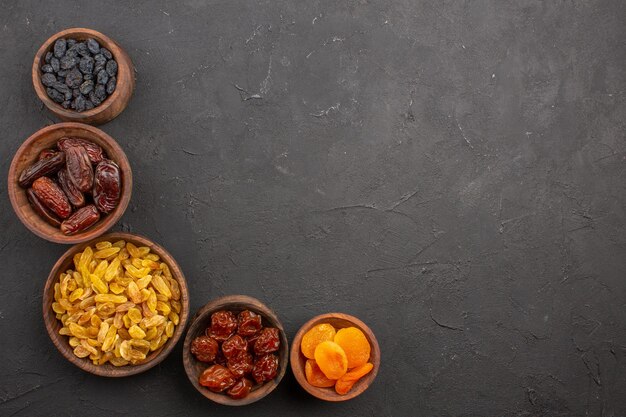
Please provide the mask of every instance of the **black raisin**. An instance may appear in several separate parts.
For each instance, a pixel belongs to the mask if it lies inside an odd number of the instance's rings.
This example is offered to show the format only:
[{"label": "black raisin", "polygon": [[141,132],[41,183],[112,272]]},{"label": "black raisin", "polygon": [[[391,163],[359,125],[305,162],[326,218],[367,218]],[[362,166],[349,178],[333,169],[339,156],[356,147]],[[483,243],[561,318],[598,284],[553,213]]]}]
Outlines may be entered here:
[{"label": "black raisin", "polygon": [[76,88],[72,90],[72,96],[75,98],[82,94],[81,93],[79,89],[77,88]]},{"label": "black raisin", "polygon": [[97,83],[100,84],[106,84],[109,78],[109,77],[106,71],[104,70],[102,70],[97,73]]},{"label": "black raisin", "polygon": [[91,100],[86,100],[85,103],[85,110],[90,110],[94,108],[95,107]]},{"label": "black raisin", "polygon": [[61,38],[56,41],[53,48],[54,52],[54,56],[58,58],[62,58],[65,54],[67,49],[67,43],[65,39]]},{"label": "black raisin", "polygon": [[104,67],[106,64],[107,59],[106,59],[102,53],[101,53],[94,55],[94,59],[97,66],[100,65]]},{"label": "black raisin", "polygon": [[76,57],[65,55],[67,56],[63,56],[60,60],[60,65],[61,69],[70,69],[74,67],[77,63],[78,62]]},{"label": "black raisin", "polygon": [[50,61],[50,64],[53,69],[54,72],[58,72],[60,69],[60,62],[58,58],[54,57],[52,57]]},{"label": "black raisin", "polygon": [[81,95],[80,95],[74,99],[74,107],[77,112],[81,112],[85,110],[85,107],[86,103],[84,97]]},{"label": "black raisin", "polygon": [[94,86],[94,84],[92,80],[86,80],[81,84],[79,89],[82,94],[87,95],[93,90]]},{"label": "black raisin", "polygon": [[54,84],[53,83],[52,88],[53,88],[64,95],[65,99],[66,100],[70,100],[72,97],[72,90],[65,84],[58,82]]},{"label": "black raisin", "polygon": [[94,92],[95,92],[96,97],[101,101],[102,101],[107,97],[106,92],[105,86],[101,84],[98,84],[95,88]]},{"label": "black raisin", "polygon": [[96,54],[99,53],[100,49],[100,45],[99,44],[95,39],[89,38],[86,43],[89,50],[92,54]]},{"label": "black raisin", "polygon": [[53,88],[47,87],[46,91],[49,97],[54,101],[58,103],[62,103],[65,101],[64,97],[65,96]]},{"label": "black raisin", "polygon": [[93,74],[91,73],[87,73],[89,74],[84,74],[83,77],[84,80],[93,80]]},{"label": "black raisin", "polygon": [[44,58],[44,61],[49,64],[51,60],[52,56],[53,58],[53,53],[49,51],[50,52],[47,52]]},{"label": "black raisin", "polygon": [[75,49],[77,52],[81,57],[85,57],[90,56],[90,51],[89,53],[88,45],[83,42],[81,42],[76,44]]},{"label": "black raisin", "polygon": [[70,48],[76,44],[78,42],[74,39],[67,39],[67,47]]},{"label": "black raisin", "polygon": [[72,102],[68,100],[61,102],[62,107],[66,109],[70,108],[71,103]]},{"label": "black raisin", "polygon": [[117,74],[118,68],[117,62],[114,60],[108,60],[105,67],[107,72],[109,76],[114,76]]},{"label": "black raisin", "polygon": [[112,59],[113,57],[110,51],[105,48],[102,47],[100,50],[100,53],[107,59]]},{"label": "black raisin", "polygon": [[75,45],[74,47],[68,49],[65,54],[64,56],[69,57],[76,58],[78,61],[78,53]]},{"label": "black raisin", "polygon": [[94,60],[92,57],[87,56],[80,59],[79,66],[80,71],[84,74],[90,74],[93,72]]},{"label": "black raisin", "polygon": [[56,83],[57,81],[56,77],[53,74],[49,73],[44,73],[41,78],[41,81],[44,86],[50,87]]},{"label": "black raisin", "polygon": [[46,64],[41,67],[43,68],[41,68],[44,73],[50,73],[54,72],[52,66],[48,64]]},{"label": "black raisin", "polygon": [[77,69],[79,68],[74,68],[67,74],[65,84],[71,88],[78,88],[81,84],[83,82],[83,78],[82,73]]},{"label": "black raisin", "polygon": [[101,104],[102,100],[97,97],[95,93],[95,91],[93,91],[89,93],[89,100],[94,104],[92,105],[97,106]]},{"label": "black raisin", "polygon": [[66,77],[69,72],[69,70],[59,70],[57,73],[57,75],[64,78],[65,77]]},{"label": "black raisin", "polygon": [[109,96],[110,95],[115,91],[116,87],[116,77],[112,75],[106,85],[106,92]]}]

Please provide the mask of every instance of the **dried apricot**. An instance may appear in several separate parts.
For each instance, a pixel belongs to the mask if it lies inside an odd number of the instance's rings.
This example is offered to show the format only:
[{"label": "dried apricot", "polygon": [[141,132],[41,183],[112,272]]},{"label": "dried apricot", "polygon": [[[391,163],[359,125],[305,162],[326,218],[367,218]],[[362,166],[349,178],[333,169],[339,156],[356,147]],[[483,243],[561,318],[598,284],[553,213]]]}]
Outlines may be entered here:
[{"label": "dried apricot", "polygon": [[317,387],[330,387],[334,386],[336,381],[332,379],[327,378],[321,370],[315,361],[316,360],[308,359],[305,365],[305,375],[307,380],[310,385]]},{"label": "dried apricot", "polygon": [[336,332],[333,326],[326,323],[322,323],[313,327],[303,335],[301,345],[301,350],[305,357],[309,359],[314,359],[315,350],[318,344],[325,341],[333,341]]},{"label": "dried apricot", "polygon": [[314,356],[315,356],[315,360],[319,367],[327,378],[332,379],[338,379],[346,373],[347,369],[347,358],[345,353],[341,346],[331,341],[324,341],[316,346]]},{"label": "dried apricot", "polygon": [[334,342],[341,346],[345,353],[348,361],[348,367],[349,369],[360,366],[368,362],[370,355],[371,347],[366,337],[362,331],[355,327],[349,327],[345,328],[339,329],[334,337]]},{"label": "dried apricot", "polygon": [[373,368],[373,363],[366,363],[351,370],[345,374],[336,382],[335,386],[335,390],[338,394],[343,395],[349,392],[355,383],[361,378],[370,372]]}]

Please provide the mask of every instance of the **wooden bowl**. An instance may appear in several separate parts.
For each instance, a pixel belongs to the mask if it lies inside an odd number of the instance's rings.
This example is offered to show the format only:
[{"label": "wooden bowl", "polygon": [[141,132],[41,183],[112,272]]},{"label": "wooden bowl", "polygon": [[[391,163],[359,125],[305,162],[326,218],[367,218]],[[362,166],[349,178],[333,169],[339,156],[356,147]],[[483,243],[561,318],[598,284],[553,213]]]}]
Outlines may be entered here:
[{"label": "wooden bowl", "polygon": [[[284,376],[288,363],[288,343],[283,326],[274,312],[257,299],[243,295],[231,295],[212,300],[198,311],[192,320],[186,335],[183,347],[183,361],[188,378],[196,389],[207,398],[213,401],[224,405],[237,406],[247,405],[257,401],[266,396],[276,388]],[[192,340],[205,333],[205,329],[211,325],[211,314],[220,310],[229,310],[235,313],[245,310],[250,310],[262,316],[263,327],[275,327],[280,330],[279,367],[278,374],[273,380],[266,382],[262,385],[255,385],[249,395],[242,399],[233,399],[224,393],[216,393],[200,385],[198,381],[200,374],[210,365],[197,360],[190,350]]]},{"label": "wooden bowl", "polygon": [[[125,109],[129,102],[135,88],[135,69],[129,56],[116,42],[102,33],[86,28],[70,28],[57,33],[52,36],[40,47],[35,56],[32,68],[32,79],[34,88],[39,98],[51,112],[64,121],[73,121],[96,125],[105,123],[113,119]],[[115,91],[98,106],[92,109],[80,113],[70,109],[66,109],[48,97],[45,86],[41,82],[41,66],[47,52],[52,50],[54,43],[60,38],[71,38],[82,41],[92,37],[111,52],[118,65],[117,82]]]},{"label": "wooden bowl", "polygon": [[[94,240],[73,246],[55,263],[46,281],[43,294],[43,317],[47,331],[52,341],[61,354],[69,361],[86,372],[101,376],[112,377],[121,377],[133,375],[146,371],[163,361],[170,353],[182,335],[189,315],[189,293],[185,278],[181,269],[174,259],[164,248],[144,237],[127,233],[118,232],[108,234]],[[180,302],[182,307],[179,315],[180,321],[176,327],[173,335],[161,348],[150,353],[142,364],[117,367],[108,363],[100,366],[94,364],[87,358],[79,358],[73,354],[73,348],[69,345],[68,336],[59,335],[59,329],[63,326],[57,318],[51,307],[54,300],[54,285],[58,280],[60,274],[73,267],[73,256],[88,246],[93,246],[98,242],[106,240],[111,241],[124,240],[139,246],[147,246],[169,266],[172,276],[177,280],[180,287],[181,295]]]},{"label": "wooden bowl", "polygon": [[[376,377],[380,364],[380,349],[376,337],[369,327],[355,317],[346,314],[338,313],[328,313],[314,317],[303,325],[299,330],[292,342],[290,357],[290,362],[293,374],[300,385],[310,394],[322,400],[334,402],[346,401],[356,397],[365,391],[372,383]],[[366,375],[355,383],[351,390],[345,395],[337,394],[334,387],[325,388],[315,387],[309,384],[305,375],[305,366],[307,359],[301,352],[301,344],[303,335],[314,326],[323,323],[327,323],[338,329],[349,327],[355,327],[361,330],[365,335],[371,347],[370,359],[369,360],[373,365],[373,369]]]},{"label": "wooden bowl", "polygon": [[[7,188],[10,200],[15,212],[24,225],[34,233],[42,238],[53,242],[65,244],[73,244],[88,241],[101,235],[111,228],[121,217],[125,211],[130,201],[133,181],[131,168],[128,160],[124,152],[114,139],[100,129],[85,124],[68,122],[52,125],[44,128],[31,135],[21,146],[16,153],[10,166],[9,171]],[[45,221],[33,210],[28,201],[25,190],[19,186],[18,181],[19,176],[22,171],[36,161],[40,151],[56,145],[57,140],[66,136],[77,136],[91,141],[102,147],[110,159],[117,163],[122,175],[122,187],[119,205],[111,213],[102,216],[100,220],[85,231],[69,236],[62,233],[60,229],[49,224]]]}]

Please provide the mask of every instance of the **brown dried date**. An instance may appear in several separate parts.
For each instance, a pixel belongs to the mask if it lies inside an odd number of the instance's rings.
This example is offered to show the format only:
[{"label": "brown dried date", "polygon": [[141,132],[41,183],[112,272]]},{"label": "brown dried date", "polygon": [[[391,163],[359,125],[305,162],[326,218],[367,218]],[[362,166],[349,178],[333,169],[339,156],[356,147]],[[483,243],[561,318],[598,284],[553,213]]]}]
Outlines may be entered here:
[{"label": "brown dried date", "polygon": [[52,156],[53,156],[59,152],[58,150],[49,148],[50,149],[45,149],[40,152],[38,157],[38,161],[41,160],[46,159]]},{"label": "brown dried date", "polygon": [[59,185],[67,197],[69,201],[75,208],[79,208],[85,205],[85,198],[83,194],[77,189],[71,180],[70,180],[66,169],[62,169],[57,173]]},{"label": "brown dried date", "polygon": [[254,351],[256,355],[261,355],[274,352],[278,350],[280,345],[279,330],[276,328],[264,328],[257,339],[254,344]]},{"label": "brown dried date", "polygon": [[261,316],[249,310],[245,310],[240,312],[237,319],[238,321],[238,334],[245,337],[254,335],[256,333],[261,329],[262,325],[262,320]]},{"label": "brown dried date", "polygon": [[240,377],[251,372],[254,367],[254,363],[252,355],[246,352],[242,352],[228,360],[227,365],[228,369],[237,377]]},{"label": "brown dried date", "polygon": [[209,367],[199,376],[199,384],[205,386],[215,392],[221,392],[233,386],[236,382],[234,375],[224,366],[216,364]]},{"label": "brown dried date", "polygon": [[243,378],[238,381],[229,389],[228,389],[227,393],[231,398],[236,399],[241,399],[246,397],[250,393],[253,384],[248,378]]},{"label": "brown dried date", "polygon": [[56,172],[65,164],[66,156],[64,152],[59,152],[48,158],[40,160],[35,163],[21,172],[18,182],[21,187],[26,188],[32,185],[35,180],[46,175],[52,174]]},{"label": "brown dried date", "polygon": [[96,166],[93,191],[94,203],[101,212],[108,213],[117,207],[120,198],[121,190],[121,176],[119,167],[112,160],[104,159]]},{"label": "brown dried date", "polygon": [[223,342],[222,347],[222,351],[225,357],[229,360],[247,351],[247,342],[240,336],[236,334]]},{"label": "brown dried date", "polygon": [[216,358],[219,348],[218,342],[211,338],[205,335],[197,337],[192,341],[191,348],[191,353],[195,355],[198,360],[202,362],[213,362]]},{"label": "brown dried date", "polygon": [[278,365],[279,361],[277,356],[273,354],[269,354],[260,357],[255,363],[254,368],[252,372],[252,376],[256,382],[260,384],[266,381],[268,381],[276,377],[278,369]]},{"label": "brown dried date", "polygon": [[224,341],[230,337],[237,329],[237,321],[235,315],[229,311],[221,310],[212,314],[211,319],[211,326],[208,330],[208,335],[219,341]]},{"label": "brown dried date", "polygon": [[67,170],[69,178],[80,192],[87,192],[92,188],[94,179],[93,169],[86,150],[83,146],[70,146],[65,149]]},{"label": "brown dried date", "polygon": [[48,177],[40,177],[33,182],[32,189],[40,202],[60,218],[65,219],[69,217],[72,212],[72,209],[66,196],[58,185]]},{"label": "brown dried date", "polygon": [[87,151],[90,161],[93,165],[100,163],[106,156],[102,148],[98,145],[85,139],[72,137],[65,137],[60,139],[57,143],[58,148],[63,151],[70,147],[81,146]]},{"label": "brown dried date", "polygon": [[53,226],[58,227],[61,225],[61,222],[55,214],[51,212],[48,208],[41,203],[32,189],[30,188],[26,190],[27,197],[34,211],[48,223]]},{"label": "brown dried date", "polygon": [[94,205],[88,205],[78,210],[69,218],[62,222],[61,227],[62,232],[67,235],[71,235],[84,230],[90,227],[100,219],[100,214]]}]

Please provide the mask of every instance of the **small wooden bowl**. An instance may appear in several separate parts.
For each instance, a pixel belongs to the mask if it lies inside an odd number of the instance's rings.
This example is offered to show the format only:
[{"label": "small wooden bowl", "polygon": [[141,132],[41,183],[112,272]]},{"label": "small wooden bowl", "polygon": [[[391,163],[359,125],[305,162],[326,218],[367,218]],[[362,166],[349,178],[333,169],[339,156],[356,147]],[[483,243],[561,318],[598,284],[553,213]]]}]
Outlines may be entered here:
[{"label": "small wooden bowl", "polygon": [[[299,384],[310,394],[322,400],[334,402],[346,401],[356,397],[365,391],[372,383],[376,377],[380,364],[380,349],[376,337],[369,327],[355,317],[346,314],[338,313],[328,313],[313,317],[300,328],[292,342],[290,357],[290,362],[293,373]],[[349,327],[355,327],[361,330],[365,335],[371,347],[371,352],[369,362],[373,363],[373,369],[366,375],[355,383],[351,390],[345,395],[337,394],[334,387],[325,388],[315,387],[309,384],[305,375],[305,366],[307,359],[301,352],[301,344],[303,335],[314,326],[323,323],[327,323],[338,329]]]},{"label": "small wooden bowl", "polygon": [[[193,318],[186,335],[183,347],[183,361],[186,373],[193,386],[203,395],[210,400],[224,405],[237,406],[247,405],[257,401],[266,396],[276,388],[284,376],[288,363],[288,343],[283,326],[274,312],[257,299],[243,295],[231,295],[212,300],[199,310]],[[200,385],[198,381],[200,374],[210,365],[197,360],[190,350],[192,340],[205,333],[205,329],[211,325],[211,314],[220,310],[229,310],[235,313],[245,310],[250,310],[262,316],[264,327],[275,327],[280,330],[279,367],[278,374],[274,379],[259,386],[255,385],[249,395],[242,399],[233,399],[224,393],[216,393]]]},{"label": "small wooden bowl", "polygon": [[[27,139],[17,151],[9,168],[8,183],[7,188],[10,200],[14,210],[18,217],[27,228],[40,237],[53,242],[65,244],[73,244],[88,241],[101,235],[111,228],[121,217],[125,211],[130,201],[133,181],[131,168],[128,160],[124,152],[114,139],[100,129],[85,124],[68,122],[48,126],[36,132]],[[18,179],[22,171],[36,161],[41,150],[55,146],[57,141],[64,136],[71,136],[80,137],[91,141],[102,147],[110,159],[117,163],[121,171],[122,177],[122,187],[119,205],[111,213],[102,216],[100,221],[83,232],[68,236],[62,233],[60,229],[49,224],[45,221],[33,210],[28,201],[25,190],[19,186]]]},{"label": "small wooden bowl", "polygon": [[[189,293],[185,278],[181,269],[174,259],[164,248],[144,237],[127,233],[117,232],[108,234],[92,241],[79,244],[72,247],[55,263],[46,281],[43,294],[43,317],[47,331],[52,341],[61,354],[69,361],[86,372],[101,376],[112,377],[123,377],[137,374],[146,371],[163,361],[170,353],[182,335],[189,315]],[[172,276],[177,280],[180,287],[181,295],[180,302],[182,307],[179,315],[180,321],[176,327],[173,336],[159,349],[149,354],[142,364],[117,367],[108,363],[100,366],[94,364],[87,358],[79,358],[73,354],[73,350],[69,343],[69,338],[58,333],[62,325],[53,311],[51,306],[54,300],[54,285],[58,280],[60,274],[73,267],[73,256],[77,253],[82,251],[88,246],[94,246],[98,241],[113,241],[124,240],[139,246],[147,246],[169,266]]]},{"label": "small wooden bowl", "polygon": [[[32,68],[32,79],[34,88],[39,98],[51,112],[64,121],[73,121],[96,125],[105,123],[113,119],[121,113],[127,106],[133,93],[135,85],[135,69],[129,56],[116,42],[102,33],[86,28],[70,28],[57,33],[52,36],[40,47],[35,56]],[[47,52],[52,50],[55,42],[60,38],[71,38],[81,41],[91,38],[97,40],[100,44],[111,52],[118,65],[117,82],[115,91],[98,106],[92,109],[80,113],[70,109],[66,109],[48,97],[45,86],[41,82],[42,73],[41,69],[42,63]]]}]

